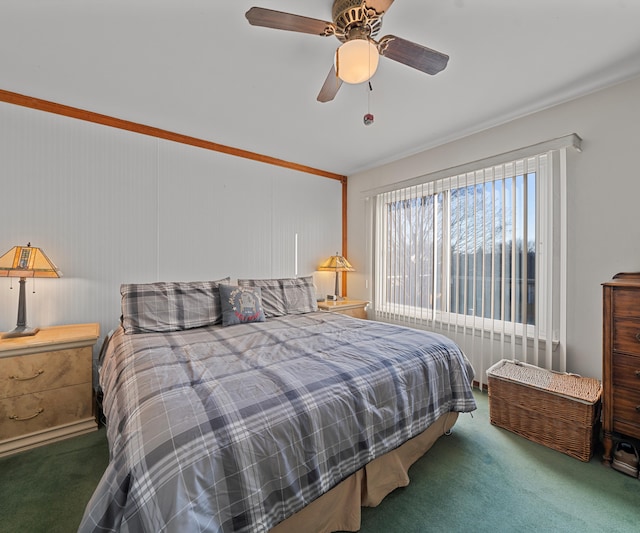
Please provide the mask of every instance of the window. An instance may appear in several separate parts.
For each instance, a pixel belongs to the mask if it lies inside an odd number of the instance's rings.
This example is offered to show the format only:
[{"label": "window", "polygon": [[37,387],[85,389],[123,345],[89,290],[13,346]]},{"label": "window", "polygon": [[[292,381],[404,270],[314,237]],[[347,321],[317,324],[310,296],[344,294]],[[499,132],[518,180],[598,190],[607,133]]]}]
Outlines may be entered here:
[{"label": "window", "polygon": [[580,151],[581,139],[575,133],[498,156],[369,191],[368,225],[371,229],[371,270],[373,277],[372,309],[376,319],[442,332],[456,341],[471,360],[480,384],[486,383],[486,369],[502,358],[514,358],[553,370],[566,371],[566,318],[567,222],[566,201],[567,147]]},{"label": "window", "polygon": [[486,168],[382,193],[377,197],[376,254],[376,311],[380,317],[400,321],[472,328],[531,336],[542,332],[546,323],[545,308],[538,305],[539,288],[548,286],[547,274],[553,270],[543,262],[552,260],[552,254],[545,253],[545,242],[538,236],[548,212],[547,200],[550,181],[548,154],[542,154]]}]

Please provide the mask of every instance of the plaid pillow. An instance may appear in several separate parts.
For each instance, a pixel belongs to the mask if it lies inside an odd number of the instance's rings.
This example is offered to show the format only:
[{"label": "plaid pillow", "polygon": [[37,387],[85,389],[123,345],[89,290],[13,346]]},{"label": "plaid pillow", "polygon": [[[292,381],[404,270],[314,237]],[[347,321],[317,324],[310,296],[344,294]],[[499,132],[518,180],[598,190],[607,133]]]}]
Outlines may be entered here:
[{"label": "plaid pillow", "polygon": [[222,319],[219,284],[229,284],[230,278],[215,281],[189,282],[161,282],[141,284],[122,284],[120,290],[122,297],[122,311],[121,322],[126,334],[154,332],[166,332],[182,330],[220,323]]},{"label": "plaid pillow", "polygon": [[282,279],[281,282],[287,308],[287,314],[302,314],[317,311],[317,301],[314,284],[312,275],[304,277],[289,279]]},{"label": "plaid pillow", "polygon": [[258,287],[261,289],[262,305],[266,318],[282,316],[287,315],[287,308],[280,282],[278,279],[238,279],[238,285],[242,287]]},{"label": "plaid pillow", "polygon": [[317,311],[317,304],[313,276],[307,276],[298,278],[260,279],[239,279],[237,285],[247,287],[260,287],[262,296],[262,303],[266,318],[291,314],[299,314]]}]

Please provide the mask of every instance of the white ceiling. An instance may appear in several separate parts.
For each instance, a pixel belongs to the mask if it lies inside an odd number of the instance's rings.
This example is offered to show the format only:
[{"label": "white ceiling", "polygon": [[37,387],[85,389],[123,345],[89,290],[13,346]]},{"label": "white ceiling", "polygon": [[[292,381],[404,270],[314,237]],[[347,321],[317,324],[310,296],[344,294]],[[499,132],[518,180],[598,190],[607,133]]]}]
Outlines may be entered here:
[{"label": "white ceiling", "polygon": [[[0,0],[0,89],[60,103],[333,172],[349,175],[640,75],[640,0],[396,0],[385,16],[379,38],[391,33],[450,55],[448,68],[433,77],[382,57],[369,94],[367,85],[343,85],[333,102],[322,104],[315,99],[331,67],[333,54],[339,43],[335,37],[323,37],[250,26],[243,15],[253,5],[331,21],[331,0],[45,0]],[[374,125],[364,126],[362,116],[369,110],[375,117]]]}]

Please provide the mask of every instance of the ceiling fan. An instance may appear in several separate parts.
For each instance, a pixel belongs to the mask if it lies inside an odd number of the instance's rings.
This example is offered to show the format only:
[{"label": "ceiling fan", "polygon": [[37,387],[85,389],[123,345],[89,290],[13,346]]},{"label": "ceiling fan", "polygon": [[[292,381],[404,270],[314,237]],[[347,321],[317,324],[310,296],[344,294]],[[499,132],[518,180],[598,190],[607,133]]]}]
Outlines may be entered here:
[{"label": "ceiling fan", "polygon": [[394,0],[334,0],[332,11],[333,22],[329,22],[293,14],[257,7],[250,8],[245,15],[251,25],[325,36],[334,35],[343,43],[336,52],[333,65],[316,99],[321,102],[327,102],[333,100],[343,81],[350,83],[361,83],[371,78],[377,68],[378,56],[383,56],[431,75],[438,73],[446,67],[450,56],[393,35],[384,36],[378,42],[373,39],[381,29],[382,18]]}]

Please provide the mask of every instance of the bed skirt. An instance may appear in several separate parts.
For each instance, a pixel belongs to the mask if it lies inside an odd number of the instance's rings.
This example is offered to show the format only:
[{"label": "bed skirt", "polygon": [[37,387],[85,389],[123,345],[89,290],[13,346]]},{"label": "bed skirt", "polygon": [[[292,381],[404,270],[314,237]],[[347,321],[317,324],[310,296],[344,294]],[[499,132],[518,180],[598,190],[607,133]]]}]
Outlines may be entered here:
[{"label": "bed skirt", "polygon": [[297,533],[301,531],[312,533],[328,533],[338,531],[359,531],[361,523],[361,506],[376,507],[384,497],[397,488],[407,486],[409,482],[408,471],[410,466],[429,450],[439,437],[448,432],[454,425],[458,416],[458,412],[449,412],[439,418],[425,431],[394,450],[374,460],[329,491],[298,512],[271,529],[269,533]]}]

